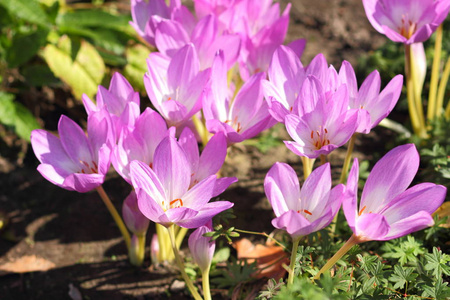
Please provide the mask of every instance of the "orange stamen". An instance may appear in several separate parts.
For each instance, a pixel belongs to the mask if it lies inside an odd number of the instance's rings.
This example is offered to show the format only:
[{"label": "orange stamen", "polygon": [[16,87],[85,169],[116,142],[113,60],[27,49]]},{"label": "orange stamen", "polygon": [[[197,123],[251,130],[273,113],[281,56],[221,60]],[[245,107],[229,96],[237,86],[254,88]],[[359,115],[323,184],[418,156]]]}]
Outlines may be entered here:
[{"label": "orange stamen", "polygon": [[302,210],[307,214],[312,215],[312,213],[305,209],[306,210]]},{"label": "orange stamen", "polygon": [[172,205],[173,205],[177,202],[179,201],[180,203],[180,207],[184,206],[183,205],[183,203],[182,199],[178,199],[180,198],[173,200],[168,204],[172,207]]},{"label": "orange stamen", "polygon": [[364,206],[360,211],[358,215],[358,216],[362,216],[361,215],[366,208],[366,206]]}]

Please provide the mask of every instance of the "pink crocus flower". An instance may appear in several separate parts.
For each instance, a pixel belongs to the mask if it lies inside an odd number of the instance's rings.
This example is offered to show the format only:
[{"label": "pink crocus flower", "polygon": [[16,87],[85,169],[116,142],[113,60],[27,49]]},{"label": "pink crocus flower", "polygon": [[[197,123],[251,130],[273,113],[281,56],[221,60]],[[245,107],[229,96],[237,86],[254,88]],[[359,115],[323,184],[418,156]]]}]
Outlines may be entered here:
[{"label": "pink crocus flower", "polygon": [[159,23],[164,20],[172,20],[180,23],[187,31],[191,32],[195,24],[195,18],[186,7],[182,5],[180,0],[171,0],[169,5],[167,5],[165,0],[153,0],[149,1],[143,0],[131,0],[131,13],[133,21],[129,24],[135,29],[137,33],[153,46],[155,46],[155,32]]},{"label": "pink crocus flower", "polygon": [[205,224],[217,214],[233,206],[233,203],[226,201],[219,201],[208,203],[211,199],[216,181],[216,175],[210,175],[189,189],[192,171],[187,157],[185,152],[174,138],[170,137],[165,137],[155,150],[153,168],[152,170],[146,163],[135,161],[131,162],[131,177],[133,186],[136,191],[138,199],[138,205],[141,212],[153,222],[169,227],[174,224],[187,228],[196,228]]},{"label": "pink crocus flower", "polygon": [[168,126],[173,126],[178,127],[182,126],[197,112],[201,109],[201,101],[200,97],[210,76],[209,69],[204,71],[200,71],[198,58],[196,50],[192,44],[188,44],[178,51],[172,59],[168,59],[157,53],[152,53],[147,61],[148,67],[148,71],[145,75],[144,82],[150,100],[154,106],[167,122]]},{"label": "pink crocus flower", "polygon": [[109,114],[103,110],[89,115],[87,125],[88,137],[84,132],[79,125],[64,115],[60,119],[58,125],[59,138],[52,134],[44,130],[38,129],[31,132],[31,142],[35,155],[41,163],[37,169],[46,179],[56,185],[65,189],[81,192],[87,192],[101,185],[104,181],[105,177],[110,165],[110,155],[113,139],[109,123]]},{"label": "pink crocus flower", "polygon": [[289,235],[294,239],[322,229],[329,225],[340,208],[344,193],[345,187],[341,184],[331,189],[331,174],[329,162],[323,165],[314,170],[306,180],[301,189],[296,173],[288,164],[276,162],[272,167],[267,174],[264,183],[265,193],[274,211],[276,218],[272,220],[272,225],[276,228],[286,230]]},{"label": "pink crocus flower", "polygon": [[105,108],[111,115],[112,124],[117,138],[124,127],[133,127],[136,119],[140,114],[140,102],[139,93],[136,92],[124,76],[117,72],[113,74],[108,90],[102,86],[98,86],[98,92],[96,96],[96,105],[83,93],[82,100],[87,113],[89,115],[93,112],[99,111]]},{"label": "pink crocus flower", "polygon": [[450,2],[447,0],[363,0],[363,3],[367,17],[374,28],[379,32],[386,35],[390,39],[395,42],[400,42],[406,44],[410,44],[422,42],[428,39],[431,35],[444,20],[450,9]]},{"label": "pink crocus flower", "polygon": [[359,242],[374,240],[387,240],[394,239],[425,228],[434,224],[431,214],[443,203],[446,193],[446,187],[430,183],[422,183],[408,188],[417,172],[419,165],[419,155],[413,143],[397,147],[390,151],[374,165],[363,190],[360,203],[358,209],[357,200],[359,166],[356,158],[347,180],[347,195],[343,202],[343,208],[348,223]]},{"label": "pink crocus flower", "polygon": [[237,34],[230,34],[226,31],[220,30],[217,18],[213,15],[207,15],[199,20],[192,32],[187,32],[184,26],[178,22],[167,20],[162,21],[157,28],[155,39],[156,45],[159,51],[164,55],[169,57],[173,57],[174,53],[186,45],[190,43],[194,46],[198,55],[201,70],[211,67],[215,56],[216,52],[220,50],[224,50],[227,69],[231,68],[238,59],[241,43],[241,37]]},{"label": "pink crocus flower", "polygon": [[268,107],[262,92],[261,82],[265,75],[264,73],[259,73],[251,77],[241,88],[234,99],[228,89],[227,84],[227,70],[224,61],[223,52],[219,51],[212,68],[211,87],[205,94],[203,101],[203,110],[206,121],[206,126],[209,132],[214,133],[221,132],[225,134],[229,145],[254,137],[262,131],[274,125],[275,122],[268,112]]},{"label": "pink crocus flower", "polygon": [[297,101],[298,109],[298,115],[290,114],[285,117],[285,125],[289,134],[294,141],[285,141],[285,145],[296,154],[310,158],[316,158],[321,155],[326,155],[347,142],[356,130],[358,123],[358,110],[348,110],[348,95],[346,85],[342,85],[333,93],[325,93],[321,83],[315,76],[310,75],[304,82],[299,96],[303,101]]},{"label": "pink crocus flower", "polygon": [[[198,142],[193,132],[187,127],[182,132],[177,143],[182,147],[186,154],[192,171],[191,175],[190,188],[194,186],[205,178],[218,172],[224,163],[227,153],[227,140],[223,133],[220,132],[211,137],[199,156]],[[228,186],[237,181],[237,178],[233,177],[223,177],[217,179],[212,196],[214,197],[222,193]]]},{"label": "pink crocus flower", "polygon": [[144,216],[140,211],[138,207],[137,198],[135,191],[132,191],[126,198],[123,203],[122,210],[122,214],[124,222],[129,230],[136,235],[140,235],[145,234],[148,228],[149,224],[149,219]]},{"label": "pink crocus flower", "polygon": [[396,104],[400,96],[403,84],[403,75],[396,75],[380,93],[380,89],[381,81],[379,72],[375,70],[366,78],[358,90],[355,72],[349,62],[344,61],[339,71],[339,76],[342,83],[347,85],[349,93],[349,108],[359,110],[360,114],[358,127],[356,131],[365,134],[369,133],[371,129],[378,125],[382,120],[388,116]]},{"label": "pink crocus flower", "polygon": [[298,114],[296,102],[299,95],[304,80],[306,79],[305,70],[297,54],[289,47],[281,45],[274,51],[268,71],[268,80],[262,80],[263,91],[269,106],[269,111],[274,118],[278,121],[284,123],[285,116],[291,113],[299,115]]},{"label": "pink crocus flower", "polygon": [[127,182],[131,184],[130,169],[130,165],[131,161],[136,160],[142,161],[152,167],[153,163],[153,158],[155,149],[164,138],[169,135],[174,136],[176,131],[168,128],[164,119],[155,111],[149,108],[147,108],[137,119],[134,127],[122,131],[117,144],[114,148],[111,159],[115,169]]},{"label": "pink crocus flower", "polygon": [[209,221],[208,224],[199,227],[189,236],[188,243],[189,249],[191,253],[192,257],[194,261],[199,267],[202,273],[204,273],[208,271],[211,265],[211,264],[215,249],[215,241],[211,241],[211,237],[202,236],[206,233],[212,231],[212,225]]}]

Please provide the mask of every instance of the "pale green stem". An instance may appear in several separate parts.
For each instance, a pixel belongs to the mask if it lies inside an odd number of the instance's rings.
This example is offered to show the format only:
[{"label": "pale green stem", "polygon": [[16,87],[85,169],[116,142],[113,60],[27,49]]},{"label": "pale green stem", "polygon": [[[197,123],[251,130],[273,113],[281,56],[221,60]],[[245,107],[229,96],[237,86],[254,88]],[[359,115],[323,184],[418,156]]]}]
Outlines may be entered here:
[{"label": "pale green stem", "polygon": [[173,252],[171,249],[171,245],[170,238],[167,231],[166,231],[164,226],[161,225],[156,223],[156,225],[155,223],[158,240],[159,248],[158,258],[159,262],[168,261],[173,261],[174,257]]},{"label": "pale green stem", "polygon": [[114,220],[120,231],[121,232],[125,242],[128,250],[130,249],[131,242],[131,238],[129,233],[121,217],[112,203],[110,199],[104,190],[102,186],[100,186],[96,188],[97,191],[107,208]]},{"label": "pale green stem", "polygon": [[209,268],[203,272],[202,273],[202,279],[203,295],[205,300],[210,300],[212,299],[211,296],[209,278],[210,268]]},{"label": "pale green stem", "polygon": [[436,37],[434,55],[430,83],[429,97],[428,101],[427,114],[427,119],[430,121],[434,119],[438,115],[437,112],[439,111],[437,105],[437,99],[436,97],[438,84],[439,74],[439,68],[441,60],[442,41],[443,29],[441,24],[436,31]]},{"label": "pale green stem", "polygon": [[204,123],[195,115],[193,117],[192,115],[192,120],[197,131],[202,141],[203,147],[205,147],[208,142],[208,132]]},{"label": "pale green stem", "polygon": [[272,240],[273,241],[279,246],[283,248],[285,250],[287,250],[287,248],[277,240],[271,236],[264,232],[258,232],[243,230],[234,228],[236,229],[233,230],[239,232],[244,233],[258,235],[260,235]]},{"label": "pale green stem", "polygon": [[141,234],[137,234],[136,236],[134,233],[131,239],[131,246],[129,252],[131,265],[132,264],[136,266],[141,266],[143,263],[145,256],[145,248],[146,234],[145,233]]},{"label": "pale green stem", "polygon": [[421,129],[425,130],[425,117],[423,109],[422,98],[421,91],[422,93],[422,82],[420,82],[418,78],[416,58],[414,56],[414,51],[410,51],[410,68],[413,80],[414,98],[415,103],[420,123]]},{"label": "pale green stem", "polygon": [[[446,63],[441,79],[439,86],[437,99],[436,110],[436,117],[440,117],[443,112],[443,108],[444,104],[443,105],[445,93],[450,73],[450,58],[449,58]],[[450,110],[450,101],[449,103],[446,110]]]},{"label": "pale green stem", "polygon": [[352,155],[354,148],[355,140],[356,142],[357,133],[354,133],[351,138],[348,145],[346,155],[342,169],[339,183],[344,183],[347,177],[348,172],[351,161]]},{"label": "pale green stem", "polygon": [[301,237],[296,237],[298,238],[293,239],[293,243],[291,255],[290,260],[289,272],[287,286],[288,284],[288,287],[292,285],[293,283],[295,273],[294,271],[297,253],[298,246],[300,241]]},{"label": "pale green stem", "polygon": [[178,250],[176,246],[174,230],[174,228],[172,224],[171,226],[167,228],[169,235],[172,247],[173,252],[175,257],[175,260],[180,270],[182,276],[189,290],[194,298],[194,299],[198,300],[202,300],[202,298],[195,287],[187,274],[186,275],[184,264],[181,258]]},{"label": "pale green stem", "polygon": [[412,53],[410,45],[405,44],[405,71],[406,75],[407,95],[408,104],[409,112],[414,133],[422,137],[426,136],[425,127],[422,123],[423,115],[420,118],[419,112],[415,98],[415,92],[414,81],[411,66],[411,60],[412,62],[411,53]]},{"label": "pale green stem", "polygon": [[359,238],[354,235],[352,235],[346,243],[335,253],[333,257],[330,258],[327,262],[313,278],[313,280],[315,280],[319,279],[321,274],[327,271],[332,267],[334,266],[336,262],[340,259],[355,245],[362,242]]},{"label": "pale green stem", "polygon": [[176,234],[176,238],[175,238],[177,249],[180,249],[181,243],[182,245],[183,240],[186,235],[189,229],[181,227],[180,228]]},{"label": "pale green stem", "polygon": [[311,174],[314,162],[314,159],[311,159],[307,157],[301,156],[302,163],[303,165],[303,169],[304,179],[305,181],[310,174]]}]

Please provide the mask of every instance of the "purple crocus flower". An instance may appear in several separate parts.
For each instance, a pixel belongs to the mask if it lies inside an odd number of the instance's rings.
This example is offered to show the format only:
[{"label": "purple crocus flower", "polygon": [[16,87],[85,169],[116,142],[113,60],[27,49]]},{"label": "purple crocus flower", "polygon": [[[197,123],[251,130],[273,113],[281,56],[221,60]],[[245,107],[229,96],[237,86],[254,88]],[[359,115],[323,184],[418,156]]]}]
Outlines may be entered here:
[{"label": "purple crocus flower", "polygon": [[158,146],[154,155],[153,170],[146,163],[135,161],[131,162],[131,177],[133,186],[137,192],[139,210],[149,219],[164,226],[168,227],[174,224],[187,228],[196,228],[205,224],[217,214],[233,206],[233,203],[226,201],[219,201],[208,203],[211,199],[216,181],[216,175],[210,175],[189,189],[192,171],[187,157],[185,152],[174,138],[170,137],[166,137]]},{"label": "purple crocus flower", "polygon": [[190,43],[194,46],[197,52],[201,70],[211,67],[217,50],[222,50],[226,53],[225,58],[228,69],[232,67],[238,58],[241,44],[241,40],[239,34],[230,34],[219,29],[219,24],[217,18],[213,15],[207,15],[199,20],[191,32],[187,32],[184,26],[178,22],[167,20],[162,21],[157,28],[155,39],[156,45],[159,51],[166,56],[171,57],[181,48]]},{"label": "purple crocus flower", "polygon": [[152,167],[153,163],[153,158],[155,149],[164,138],[169,135],[174,136],[175,134],[175,130],[167,128],[166,122],[164,120],[157,112],[149,108],[147,108],[139,117],[136,121],[135,126],[122,131],[117,144],[114,148],[111,160],[115,169],[127,182],[131,184],[130,171],[130,165],[131,161],[136,160],[142,161]]},{"label": "purple crocus flower", "polygon": [[302,86],[300,97],[303,101],[297,101],[299,115],[290,114],[285,117],[285,125],[289,134],[294,141],[285,141],[286,146],[297,155],[304,156],[311,158],[316,158],[321,155],[326,155],[347,142],[356,130],[358,123],[358,110],[348,110],[348,95],[346,85],[342,85],[333,93],[325,93],[321,83],[315,76],[309,75]]},{"label": "purple crocus flower", "polygon": [[179,127],[184,125],[193,115],[201,109],[201,101],[200,97],[209,78],[210,70],[200,71],[198,57],[195,49],[192,44],[188,44],[176,53],[172,59],[168,59],[157,53],[152,53],[147,61],[148,67],[148,73],[145,73],[144,82],[149,98],[154,106],[167,122],[169,126]]},{"label": "purple crocus flower", "polygon": [[[190,188],[194,186],[205,178],[218,172],[224,163],[227,153],[227,141],[223,133],[220,132],[214,135],[208,142],[199,156],[198,142],[194,134],[187,126],[180,135],[178,143],[182,147],[186,154],[192,171],[191,175]],[[237,178],[233,177],[223,177],[217,179],[212,196],[214,197],[222,193],[228,186],[237,181]]]},{"label": "purple crocus flower", "polygon": [[281,45],[274,51],[268,71],[268,76],[269,80],[262,80],[263,91],[269,106],[269,111],[274,118],[278,121],[284,123],[285,116],[291,113],[299,115],[298,114],[296,102],[304,80],[306,79],[305,70],[297,54],[289,47]]},{"label": "purple crocus flower", "polygon": [[225,134],[229,145],[254,137],[262,131],[274,125],[275,121],[270,115],[268,111],[268,107],[262,92],[261,82],[265,75],[264,73],[259,73],[251,77],[241,88],[234,99],[228,89],[227,84],[227,70],[224,61],[223,52],[219,51],[212,68],[211,87],[205,94],[203,101],[203,110],[206,121],[206,126],[209,132],[216,133],[221,132]]},{"label": "purple crocus flower", "polygon": [[417,172],[419,165],[419,155],[413,143],[396,147],[390,151],[376,163],[369,176],[364,187],[358,210],[357,203],[358,179],[359,166],[356,158],[347,180],[347,195],[343,202],[343,208],[348,224],[360,242],[372,240],[387,240],[394,239],[425,228],[434,224],[431,214],[443,203],[446,193],[446,187],[430,183],[422,183],[408,188]]},{"label": "purple crocus flower", "polygon": [[135,191],[132,191],[126,198],[123,203],[122,210],[122,214],[124,222],[129,230],[134,234],[137,235],[141,234],[145,234],[148,228],[149,224],[149,219],[144,216],[140,211],[138,207],[137,198]]},{"label": "purple crocus flower", "polygon": [[379,32],[386,35],[390,39],[395,42],[400,42],[406,44],[410,44],[422,42],[428,39],[431,35],[444,20],[450,9],[450,2],[447,0],[363,0],[363,3],[367,17],[374,28]]},{"label": "purple crocus flower", "polygon": [[165,0],[154,0],[150,1],[142,0],[131,0],[131,13],[133,21],[129,23],[143,39],[144,38],[147,42],[153,46],[155,46],[155,32],[160,22],[166,20],[171,20],[178,23],[186,29],[189,33],[195,25],[195,18],[186,7],[182,5],[180,0],[171,0],[169,5],[167,5]]},{"label": "purple crocus flower", "polygon": [[108,90],[102,86],[98,86],[98,92],[96,98],[96,105],[83,93],[82,100],[88,115],[89,115],[93,112],[99,111],[105,108],[110,113],[113,127],[117,138],[124,127],[133,127],[136,119],[140,114],[140,102],[139,93],[134,91],[133,87],[130,84],[121,74],[116,72],[113,75],[111,80],[109,89]]},{"label": "purple crocus flower", "polygon": [[211,241],[211,237],[202,236],[206,233],[212,231],[212,225],[210,221],[208,224],[201,226],[194,231],[189,237],[188,242],[189,249],[191,253],[192,257],[194,261],[199,267],[203,274],[209,270],[211,264],[215,249],[215,241]]},{"label": "purple crocus flower", "polygon": [[44,130],[37,129],[32,131],[31,136],[31,142],[35,155],[41,163],[37,169],[41,175],[54,184],[65,189],[81,192],[87,192],[101,185],[104,181],[105,177],[110,165],[110,155],[113,138],[110,128],[109,121],[109,114],[104,110],[89,115],[87,125],[88,137],[84,132],[79,125],[64,115],[60,119],[58,125],[59,138],[52,134]]},{"label": "purple crocus flower", "polygon": [[339,71],[339,76],[342,83],[347,85],[349,93],[349,107],[352,109],[358,109],[360,114],[358,127],[356,131],[365,134],[369,133],[371,129],[378,125],[382,120],[388,116],[396,104],[400,96],[403,84],[403,75],[396,75],[380,93],[380,89],[381,81],[379,72],[375,70],[366,78],[358,90],[355,72],[349,62],[344,61]]},{"label": "purple crocus flower", "polygon": [[267,174],[264,183],[265,192],[276,216],[272,221],[272,225],[276,228],[286,230],[289,235],[294,239],[322,229],[330,224],[340,207],[343,198],[345,187],[341,184],[331,189],[331,174],[329,162],[314,170],[306,180],[301,189],[299,183],[298,178],[294,170],[288,164],[276,162],[272,167]]}]

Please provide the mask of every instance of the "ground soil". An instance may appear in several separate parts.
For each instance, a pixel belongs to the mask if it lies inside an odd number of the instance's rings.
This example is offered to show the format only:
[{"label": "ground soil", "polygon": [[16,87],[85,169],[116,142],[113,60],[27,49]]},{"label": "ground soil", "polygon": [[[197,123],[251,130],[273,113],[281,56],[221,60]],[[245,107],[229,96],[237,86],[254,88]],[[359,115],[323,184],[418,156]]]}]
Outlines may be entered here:
[{"label": "ground soil", "polygon": [[[0,265],[26,257],[43,259],[50,264],[48,271],[27,272],[22,274],[8,272],[0,273],[0,299],[187,299],[182,290],[173,288],[172,282],[179,276],[172,266],[151,265],[148,255],[143,268],[136,269],[129,265],[123,240],[98,195],[94,192],[82,194],[61,189],[47,182],[36,170],[37,162],[29,145],[1,127],[0,132],[0,211],[9,223],[0,233]],[[385,42],[384,38],[373,30],[367,20],[360,0],[294,0],[291,9],[291,20],[287,42],[303,37],[309,40],[302,60],[306,65],[317,53],[324,53],[328,60],[338,68],[344,59],[355,65],[361,55],[365,55]],[[232,225],[242,229],[269,232],[273,230],[270,223],[273,214],[265,197],[262,184],[265,174],[275,161],[287,162],[296,167],[300,174],[301,166],[299,158],[280,144],[263,153],[252,145],[242,144],[232,148],[222,174],[239,177],[239,182],[231,186],[220,198],[234,202],[236,218]],[[65,111],[67,105],[58,105],[70,97],[64,89],[44,89],[32,90],[23,102],[28,105],[39,102],[39,108],[33,105],[33,110],[42,121],[45,128],[54,130],[61,113],[67,113],[72,117],[80,120],[84,117],[82,109],[75,103],[71,112]],[[117,208],[131,189],[121,178],[111,172],[104,186]],[[357,156],[370,158],[369,149],[364,149],[364,145],[374,142],[383,143],[377,130],[357,145]],[[337,149],[330,157],[331,164],[339,168],[346,149]],[[271,132],[282,139],[287,137],[281,126]],[[213,291],[220,299],[227,291]],[[287,1],[281,1],[285,7]],[[148,236],[154,232],[151,228]],[[77,298],[78,291],[82,298]]]}]

